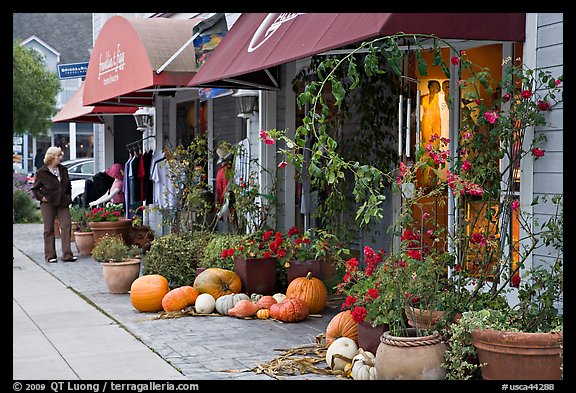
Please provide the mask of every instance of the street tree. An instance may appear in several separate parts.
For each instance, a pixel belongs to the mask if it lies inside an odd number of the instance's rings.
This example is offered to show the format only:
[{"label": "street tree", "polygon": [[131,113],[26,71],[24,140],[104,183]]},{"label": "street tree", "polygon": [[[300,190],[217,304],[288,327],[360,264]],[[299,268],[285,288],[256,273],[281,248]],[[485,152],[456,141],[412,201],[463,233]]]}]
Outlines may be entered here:
[{"label": "street tree", "polygon": [[34,136],[46,135],[52,123],[52,118],[56,113],[56,97],[60,90],[60,83],[56,74],[47,70],[44,61],[39,53],[33,49],[22,46],[16,41],[13,45],[13,135],[20,135],[27,134]]}]

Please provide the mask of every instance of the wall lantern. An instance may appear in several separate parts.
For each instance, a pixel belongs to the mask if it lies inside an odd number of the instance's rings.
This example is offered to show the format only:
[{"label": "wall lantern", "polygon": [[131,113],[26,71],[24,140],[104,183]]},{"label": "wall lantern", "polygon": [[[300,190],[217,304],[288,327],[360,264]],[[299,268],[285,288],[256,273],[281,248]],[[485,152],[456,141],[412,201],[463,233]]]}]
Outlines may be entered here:
[{"label": "wall lantern", "polygon": [[137,130],[143,132],[153,128],[153,116],[147,108],[140,108],[135,112],[133,114],[137,126]]},{"label": "wall lantern", "polygon": [[237,117],[245,118],[249,118],[253,113],[253,112],[258,110],[258,91],[252,90],[239,89],[232,95],[238,98],[240,105],[240,112]]}]

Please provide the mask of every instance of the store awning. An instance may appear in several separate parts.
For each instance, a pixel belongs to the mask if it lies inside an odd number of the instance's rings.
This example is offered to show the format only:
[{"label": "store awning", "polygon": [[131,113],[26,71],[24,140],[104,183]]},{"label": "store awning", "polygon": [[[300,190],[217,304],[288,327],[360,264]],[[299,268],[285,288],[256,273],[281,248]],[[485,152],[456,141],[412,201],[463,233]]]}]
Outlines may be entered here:
[{"label": "store awning", "polygon": [[[153,94],[174,94],[174,89],[186,87],[197,69],[194,45],[185,45],[192,37],[194,27],[201,22],[204,18],[182,19],[154,18],[134,18],[119,16],[114,16],[105,23],[98,36],[91,54],[85,81],[84,100],[85,105],[103,104],[113,105],[153,106]],[[172,57],[180,50],[176,57]]]},{"label": "store awning", "polygon": [[413,34],[431,34],[444,39],[453,39],[520,42],[525,40],[525,13],[312,13],[308,14],[288,13],[243,13],[204,65],[191,80],[190,86],[220,87],[251,86],[258,88],[278,88],[274,67],[279,65],[334,49],[344,47],[381,36],[389,35],[401,32]]},{"label": "store awning", "polygon": [[133,114],[139,108],[135,106],[120,106],[104,105],[84,106],[83,101],[84,83],[79,88],[52,120],[53,123],[69,122],[84,123],[104,123],[104,116],[121,115],[126,115]]}]

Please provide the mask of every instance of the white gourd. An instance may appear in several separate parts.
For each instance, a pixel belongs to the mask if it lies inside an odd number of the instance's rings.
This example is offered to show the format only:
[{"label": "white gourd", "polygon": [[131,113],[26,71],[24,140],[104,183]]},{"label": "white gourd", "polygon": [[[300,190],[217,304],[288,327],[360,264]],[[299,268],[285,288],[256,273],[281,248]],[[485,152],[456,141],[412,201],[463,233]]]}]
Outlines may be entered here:
[{"label": "white gourd", "polygon": [[[352,363],[352,360],[358,351],[358,347],[355,341],[347,337],[340,337],[332,342],[332,343],[328,348],[326,352],[326,362],[328,366],[335,370],[344,370],[347,364]],[[345,359],[340,358],[341,355]],[[349,359],[348,361],[344,360]]]},{"label": "white gourd", "polygon": [[197,298],[194,306],[197,313],[204,314],[209,314],[213,312],[215,307],[215,300],[213,296],[207,293],[201,293]]},{"label": "white gourd", "polygon": [[352,369],[351,373],[354,380],[374,380],[378,379],[377,374],[377,370],[374,365],[375,357],[371,352],[365,351],[361,348],[359,348],[357,353],[352,360]]},{"label": "white gourd", "polygon": [[281,303],[282,301],[286,299],[286,295],[281,293],[277,293],[273,295],[273,298],[278,302],[276,303]]}]

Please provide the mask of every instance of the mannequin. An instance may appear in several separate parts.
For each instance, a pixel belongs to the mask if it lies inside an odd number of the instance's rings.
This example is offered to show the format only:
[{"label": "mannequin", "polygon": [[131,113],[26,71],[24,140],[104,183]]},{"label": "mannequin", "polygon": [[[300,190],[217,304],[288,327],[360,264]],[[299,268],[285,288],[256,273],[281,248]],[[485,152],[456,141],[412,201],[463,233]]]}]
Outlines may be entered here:
[{"label": "mannequin", "polygon": [[104,203],[108,202],[119,203],[124,203],[123,179],[123,169],[120,163],[116,163],[106,170],[106,173],[111,177],[115,179],[110,188],[106,193],[96,200],[89,203],[89,206],[95,206]]}]

